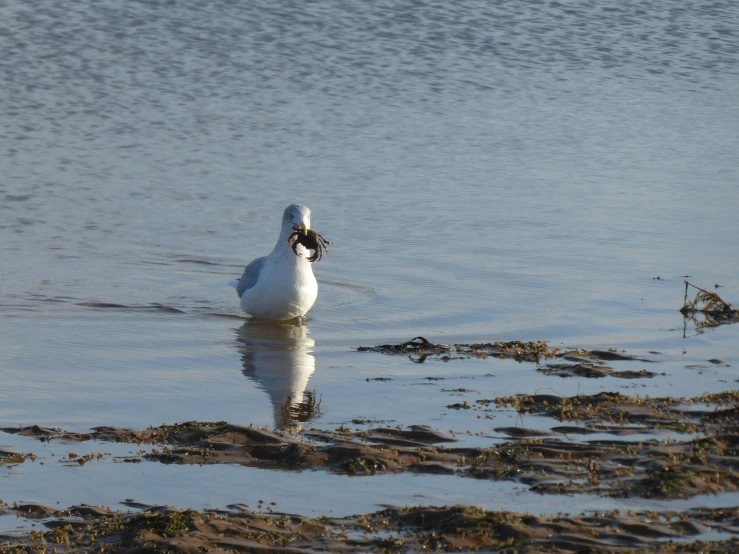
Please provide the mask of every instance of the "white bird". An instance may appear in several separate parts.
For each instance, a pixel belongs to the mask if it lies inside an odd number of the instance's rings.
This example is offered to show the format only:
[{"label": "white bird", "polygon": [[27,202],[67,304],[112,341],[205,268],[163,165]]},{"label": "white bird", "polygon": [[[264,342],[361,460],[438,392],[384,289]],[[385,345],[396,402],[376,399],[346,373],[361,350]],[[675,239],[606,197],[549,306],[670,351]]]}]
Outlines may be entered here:
[{"label": "white bird", "polygon": [[296,255],[289,242],[290,235],[295,231],[301,229],[305,232],[310,228],[311,212],[305,205],[294,204],[287,207],[283,214],[281,231],[276,245],[269,255],[255,259],[247,265],[240,280],[228,283],[235,288],[241,300],[240,304],[243,311],[254,317],[273,320],[288,320],[305,315],[316,301],[318,289],[311,262],[307,262],[307,250],[301,245],[296,246],[300,255]]}]

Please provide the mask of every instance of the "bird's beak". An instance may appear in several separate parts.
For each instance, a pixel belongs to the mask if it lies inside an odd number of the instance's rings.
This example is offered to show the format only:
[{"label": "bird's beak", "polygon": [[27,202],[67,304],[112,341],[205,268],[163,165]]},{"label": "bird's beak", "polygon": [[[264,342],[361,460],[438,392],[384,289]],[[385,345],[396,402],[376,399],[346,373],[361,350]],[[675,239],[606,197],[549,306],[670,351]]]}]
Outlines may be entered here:
[{"label": "bird's beak", "polygon": [[308,227],[305,223],[301,223],[299,226],[303,234],[307,234]]}]

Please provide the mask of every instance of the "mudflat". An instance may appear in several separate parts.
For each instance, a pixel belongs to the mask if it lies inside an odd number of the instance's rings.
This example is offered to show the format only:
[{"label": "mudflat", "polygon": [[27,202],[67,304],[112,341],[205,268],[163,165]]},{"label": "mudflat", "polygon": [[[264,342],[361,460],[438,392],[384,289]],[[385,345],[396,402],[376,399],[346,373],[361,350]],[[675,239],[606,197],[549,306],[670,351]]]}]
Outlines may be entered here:
[{"label": "mudflat", "polygon": [[[79,505],[62,511],[36,505],[4,507],[4,513],[15,513],[27,518],[42,518],[49,531],[35,531],[6,541],[0,552],[74,551],[79,552],[317,552],[401,552],[482,550],[499,552],[598,551],[729,552],[738,549],[739,513],[737,509],[648,512],[627,511],[573,516],[540,516],[502,511],[488,511],[465,506],[388,509],[346,518],[311,518],[275,512],[268,508],[252,509],[237,505],[205,513],[162,506],[136,506],[138,512],[121,514],[101,507]],[[710,533],[712,540],[695,539]]]},{"label": "mudflat", "polygon": [[[202,466],[225,464],[277,471],[319,470],[347,476],[372,476],[391,473],[445,475],[457,478],[518,483],[542,495],[586,495],[630,499],[684,499],[710,494],[737,492],[739,485],[739,391],[730,390],[692,397],[653,397],[606,391],[591,395],[519,394],[459,402],[445,406],[475,421],[513,410],[522,419],[540,418],[549,425],[494,427],[494,435],[476,438],[477,446],[470,445],[458,434],[437,429],[431,421],[403,426],[359,419],[327,430],[309,425],[315,399],[307,395],[303,404],[284,406],[285,424],[278,430],[220,422],[193,421],[133,429],[99,426],[83,433],[35,425],[0,429],[4,433],[65,445],[68,453],[57,462],[82,466],[109,456],[105,449],[112,443],[136,445],[139,450],[115,457],[117,462]],[[313,517],[279,512],[261,501],[256,508],[237,503],[221,508],[200,511],[130,502],[126,513],[102,506],[78,505],[63,509],[29,503],[2,505],[2,512],[42,524],[4,537],[3,552],[61,549],[84,551],[266,551],[285,552],[306,550],[359,551],[483,550],[504,551],[618,551],[622,550],[725,551],[738,547],[739,513],[735,507],[670,510],[626,509],[568,515],[547,515],[488,510],[464,505],[399,507],[345,517]],[[651,378],[659,374],[659,363],[622,352],[579,349],[558,351],[542,343],[506,343],[440,346],[419,338],[400,344],[358,349],[392,355],[514,357],[544,372],[557,371],[560,377],[601,378],[604,372],[619,373],[605,364],[626,360],[649,364],[650,370],[630,371],[629,379]],[[35,453],[2,452],[0,463],[8,468],[35,461]],[[74,445],[87,445],[85,454],[74,453]],[[471,391],[462,388],[450,390],[458,395]],[[574,368],[594,368],[598,371],[570,371]]]}]

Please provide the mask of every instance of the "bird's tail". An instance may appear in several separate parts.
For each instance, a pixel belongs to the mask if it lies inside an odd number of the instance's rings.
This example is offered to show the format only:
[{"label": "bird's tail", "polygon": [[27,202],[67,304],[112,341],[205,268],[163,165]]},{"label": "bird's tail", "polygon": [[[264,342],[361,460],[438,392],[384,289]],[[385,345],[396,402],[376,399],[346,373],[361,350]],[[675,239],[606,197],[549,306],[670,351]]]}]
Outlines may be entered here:
[{"label": "bird's tail", "polygon": [[240,280],[234,280],[228,283],[228,284],[234,288],[237,289],[239,281]]}]

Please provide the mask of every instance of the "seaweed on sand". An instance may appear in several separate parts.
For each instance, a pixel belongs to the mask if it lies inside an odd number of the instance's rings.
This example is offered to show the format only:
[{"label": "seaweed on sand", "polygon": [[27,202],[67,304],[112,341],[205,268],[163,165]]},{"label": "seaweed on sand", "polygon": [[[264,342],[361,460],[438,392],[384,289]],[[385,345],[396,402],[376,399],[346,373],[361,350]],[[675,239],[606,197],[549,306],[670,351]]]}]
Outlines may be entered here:
[{"label": "seaweed on sand", "polygon": [[558,353],[557,349],[549,349],[546,342],[499,341],[486,343],[442,345],[432,343],[425,338],[418,336],[409,341],[395,345],[385,344],[372,347],[359,346],[356,350],[360,352],[374,352],[388,354],[403,354],[417,357],[412,360],[420,363],[430,356],[441,356],[442,362],[450,359],[470,357],[481,358],[491,357],[500,358],[512,358],[519,362],[532,362],[537,363],[541,358],[548,359],[555,357]]},{"label": "seaweed on sand", "polygon": [[[700,332],[704,328],[712,328],[724,324],[730,324],[739,322],[739,309],[734,309],[715,292],[711,292],[696,286],[685,280],[685,289],[684,304],[680,311],[686,320],[691,320],[695,325],[697,331]],[[688,299],[689,286],[697,290],[695,297],[692,301]],[[696,314],[703,314],[703,321],[697,321],[696,319]]]},{"label": "seaweed on sand", "polygon": [[[0,553],[50,552],[168,552],[179,553],[204,552],[391,552],[451,551],[520,552],[645,552],[735,552],[739,543],[735,535],[739,512],[738,508],[699,508],[682,511],[602,511],[577,515],[558,514],[537,516],[527,513],[498,510],[488,511],[472,506],[423,506],[396,508],[341,518],[325,516],[311,517],[252,509],[235,503],[226,510],[184,511],[158,506],[143,506],[143,511],[128,513],[107,511],[87,516],[82,520],[69,518],[72,510],[58,511],[41,528],[13,537],[8,536],[0,546]],[[22,516],[20,510],[8,509],[6,513]]]}]

